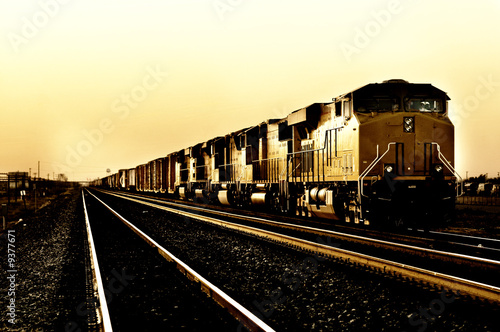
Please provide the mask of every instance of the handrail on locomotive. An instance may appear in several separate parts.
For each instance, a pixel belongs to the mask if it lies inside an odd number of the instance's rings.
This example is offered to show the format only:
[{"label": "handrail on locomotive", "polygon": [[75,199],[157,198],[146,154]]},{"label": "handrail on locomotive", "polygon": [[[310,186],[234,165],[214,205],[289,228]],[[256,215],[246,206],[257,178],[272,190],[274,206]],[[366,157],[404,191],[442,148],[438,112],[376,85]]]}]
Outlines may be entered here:
[{"label": "handrail on locomotive", "polygon": [[430,143],[437,146],[438,156],[439,158],[448,169],[451,173],[452,173],[459,179],[458,183],[460,184],[460,190],[461,192],[458,191],[459,187],[457,185],[457,193],[456,197],[460,197],[464,194],[463,185],[463,180],[462,178],[449,162],[441,152],[441,148],[439,144],[435,142]]}]

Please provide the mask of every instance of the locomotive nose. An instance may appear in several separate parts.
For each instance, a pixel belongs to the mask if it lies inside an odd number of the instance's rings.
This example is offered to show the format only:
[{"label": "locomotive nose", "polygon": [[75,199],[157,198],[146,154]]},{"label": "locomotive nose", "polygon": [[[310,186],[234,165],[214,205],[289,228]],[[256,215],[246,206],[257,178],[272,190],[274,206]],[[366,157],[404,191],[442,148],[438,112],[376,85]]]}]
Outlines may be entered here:
[{"label": "locomotive nose", "polygon": [[[410,117],[406,111],[405,113],[396,114],[388,120],[384,120],[384,126],[380,126],[380,131],[386,133],[385,141],[390,142],[394,142],[394,151],[387,155],[383,160],[385,164],[391,164],[394,169],[393,174],[400,176],[435,176],[436,166],[443,163],[438,156],[437,145],[441,146],[443,155],[447,157],[451,164],[453,164],[454,152],[450,143],[454,138],[453,126],[448,122],[443,121],[437,117],[432,115],[411,113]],[[437,172],[443,174],[448,171],[441,166],[441,170]]]}]

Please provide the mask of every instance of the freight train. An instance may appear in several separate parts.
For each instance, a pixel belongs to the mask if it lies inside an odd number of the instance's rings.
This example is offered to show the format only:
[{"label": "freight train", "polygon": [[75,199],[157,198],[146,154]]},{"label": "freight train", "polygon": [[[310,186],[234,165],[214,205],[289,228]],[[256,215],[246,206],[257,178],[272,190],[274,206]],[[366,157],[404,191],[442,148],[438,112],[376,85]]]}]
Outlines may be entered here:
[{"label": "freight train", "polygon": [[368,225],[426,225],[449,220],[453,214],[456,196],[459,192],[461,179],[454,168],[454,127],[448,116],[448,97],[446,93],[430,84],[411,83],[400,79],[368,84],[337,97],[326,103],[315,103],[290,113],[287,117],[267,120],[254,126],[211,139],[132,168],[119,170],[116,174],[94,181],[93,185],[115,189],[170,194],[182,199],[245,208],[262,208],[300,216],[315,217]]}]

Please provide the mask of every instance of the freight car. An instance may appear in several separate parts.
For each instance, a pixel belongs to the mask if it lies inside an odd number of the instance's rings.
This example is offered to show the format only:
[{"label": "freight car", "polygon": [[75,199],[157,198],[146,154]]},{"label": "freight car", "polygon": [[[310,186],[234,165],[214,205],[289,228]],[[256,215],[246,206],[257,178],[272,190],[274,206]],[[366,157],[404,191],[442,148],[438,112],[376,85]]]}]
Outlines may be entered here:
[{"label": "freight car", "polygon": [[[454,168],[454,127],[448,116],[447,104],[449,99],[446,93],[430,84],[415,84],[402,80],[389,80],[382,83],[372,83],[340,96],[327,103],[315,103],[291,113],[285,118],[267,120],[257,125],[206,141],[136,167],[134,176],[137,190],[172,194],[184,199],[242,207],[261,207],[280,212],[366,224],[375,223],[380,225],[423,224],[444,221],[450,218],[454,210],[455,198],[459,191],[457,180],[461,180]],[[111,176],[100,185],[117,187],[117,177]],[[124,189],[131,189],[125,180]]]}]

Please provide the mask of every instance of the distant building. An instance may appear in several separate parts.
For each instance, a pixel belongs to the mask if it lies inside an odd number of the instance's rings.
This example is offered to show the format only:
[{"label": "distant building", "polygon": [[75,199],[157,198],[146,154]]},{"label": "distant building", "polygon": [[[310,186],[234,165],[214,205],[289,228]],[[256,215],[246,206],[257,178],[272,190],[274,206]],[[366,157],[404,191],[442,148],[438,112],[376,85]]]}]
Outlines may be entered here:
[{"label": "distant building", "polygon": [[8,176],[6,173],[2,173],[1,175],[0,173],[0,195],[5,195],[7,194],[8,184]]},{"label": "distant building", "polygon": [[29,189],[29,179],[28,172],[10,172],[9,171],[8,176],[9,189],[14,190]]}]

